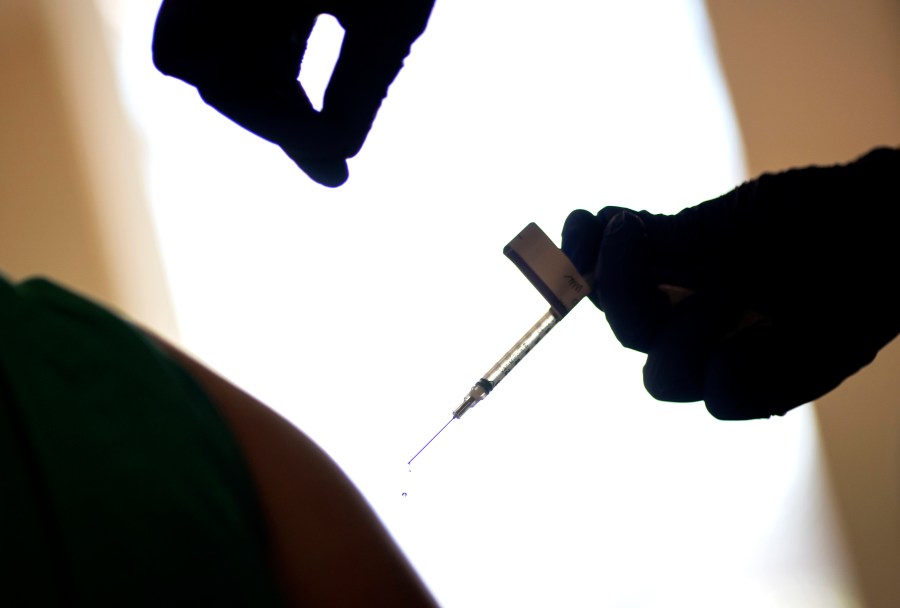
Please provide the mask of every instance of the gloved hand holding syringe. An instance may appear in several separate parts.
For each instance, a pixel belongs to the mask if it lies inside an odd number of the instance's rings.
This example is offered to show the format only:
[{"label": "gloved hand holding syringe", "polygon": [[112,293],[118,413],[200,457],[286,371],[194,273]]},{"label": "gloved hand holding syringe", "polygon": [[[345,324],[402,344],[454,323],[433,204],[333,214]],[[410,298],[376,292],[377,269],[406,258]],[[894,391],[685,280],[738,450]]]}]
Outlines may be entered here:
[{"label": "gloved hand holding syringe", "polygon": [[455,419],[459,418],[471,408],[486,397],[497,385],[578,302],[590,292],[589,285],[566,256],[535,223],[530,223],[504,249],[504,253],[525,275],[550,304],[550,309],[515,343],[511,349],[478,380],[455,410],[451,419],[409,460],[408,465]]}]

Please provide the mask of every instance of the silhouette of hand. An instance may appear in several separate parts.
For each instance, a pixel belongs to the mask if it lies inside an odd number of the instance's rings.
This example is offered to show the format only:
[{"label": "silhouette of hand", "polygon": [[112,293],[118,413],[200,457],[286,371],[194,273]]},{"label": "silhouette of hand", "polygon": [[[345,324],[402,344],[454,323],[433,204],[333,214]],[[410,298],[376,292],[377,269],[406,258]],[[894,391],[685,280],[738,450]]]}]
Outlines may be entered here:
[{"label": "silhouette of hand", "polygon": [[645,388],[657,399],[668,401],[704,401],[711,414],[720,419],[748,419],[778,415],[824,395],[874,359],[879,350],[900,332],[900,312],[894,286],[898,258],[895,232],[898,220],[900,149],[879,148],[846,165],[801,168],[759,177],[723,196],[669,216],[608,206],[596,215],[579,209],[568,216],[563,231],[562,247],[582,273],[593,280],[592,302],[605,312],[612,330],[623,345],[648,354],[643,372]]},{"label": "silhouette of hand", "polygon": [[[412,45],[426,27],[434,0],[168,0],[164,0],[158,13],[153,40],[153,61],[158,70],[195,86],[205,102],[244,128],[280,146],[309,177],[331,188],[343,184],[349,176],[346,161],[361,149],[380,105]],[[314,110],[297,79],[306,44],[318,14],[333,14],[345,31],[341,52],[324,97],[321,113]]]}]

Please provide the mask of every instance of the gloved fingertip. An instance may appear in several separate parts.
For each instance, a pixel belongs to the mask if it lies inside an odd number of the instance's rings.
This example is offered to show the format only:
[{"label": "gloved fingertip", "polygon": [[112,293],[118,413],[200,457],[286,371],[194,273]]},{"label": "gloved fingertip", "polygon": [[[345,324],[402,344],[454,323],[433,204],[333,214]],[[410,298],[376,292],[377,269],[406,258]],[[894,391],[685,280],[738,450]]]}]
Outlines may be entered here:
[{"label": "gloved fingertip", "polygon": [[757,404],[739,403],[731,399],[719,399],[711,397],[706,397],[705,404],[708,413],[718,420],[723,421],[738,421],[764,419],[771,417],[772,413],[766,409],[764,405]]},{"label": "gloved fingertip", "polygon": [[701,401],[703,397],[702,386],[691,374],[681,375],[673,374],[661,364],[658,357],[649,356],[643,369],[643,382],[646,390],[654,398],[660,401],[685,403]]},{"label": "gloved fingertip", "polygon": [[571,212],[566,218],[562,231],[562,238],[561,249],[572,262],[580,273],[589,277],[593,272],[593,267],[595,263],[602,229],[597,220],[595,214],[582,209],[578,209]]},{"label": "gloved fingertip", "polygon": [[323,186],[334,188],[341,186],[349,179],[349,170],[345,161],[313,161],[298,166],[312,179]]},{"label": "gloved fingertip", "polygon": [[596,214],[596,216],[601,226],[605,227],[613,217],[623,212],[632,210],[625,207],[611,205],[603,208]]},{"label": "gloved fingertip", "polygon": [[638,237],[643,236],[646,232],[644,225],[639,216],[628,210],[621,210],[610,218],[605,227],[603,234],[603,239],[618,239]]},{"label": "gloved fingertip", "polygon": [[566,218],[561,232],[562,242],[562,247],[564,251],[569,247],[582,241],[587,236],[599,235],[600,231],[600,227],[594,214],[584,209],[577,209],[570,212]]},{"label": "gloved fingertip", "polygon": [[[780,415],[802,403],[802,399],[792,399],[791,377],[802,377],[802,372],[794,366],[796,346],[783,340],[772,326],[761,324],[737,333],[720,343],[708,358],[704,375],[704,399],[707,411],[716,419],[726,421],[764,419],[776,414]],[[802,359],[812,359],[811,355]]]},{"label": "gloved fingertip", "polygon": [[326,187],[335,188],[344,184],[349,179],[349,169],[346,161],[342,159],[327,160],[304,158],[295,156],[288,153],[291,158],[304,173],[313,180]]},{"label": "gloved fingertip", "polygon": [[563,238],[565,239],[568,232],[578,229],[582,224],[594,222],[595,218],[594,214],[584,209],[575,209],[569,213],[564,222],[562,233]]}]

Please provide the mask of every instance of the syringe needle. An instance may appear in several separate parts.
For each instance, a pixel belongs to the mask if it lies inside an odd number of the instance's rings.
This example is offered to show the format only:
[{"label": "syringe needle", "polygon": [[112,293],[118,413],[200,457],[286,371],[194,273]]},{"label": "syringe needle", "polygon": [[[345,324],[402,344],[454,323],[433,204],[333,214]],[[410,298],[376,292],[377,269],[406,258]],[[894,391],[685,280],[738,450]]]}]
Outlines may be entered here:
[{"label": "syringe needle", "polygon": [[453,417],[415,454],[408,463],[410,466],[412,462],[436,437],[456,418]]},{"label": "syringe needle", "polygon": [[453,417],[424,445],[408,463],[408,466],[454,419],[460,418],[465,412],[487,396],[493,389],[534,347],[559,321],[560,317],[552,308],[541,317],[511,349],[473,386],[460,405],[453,412]]}]

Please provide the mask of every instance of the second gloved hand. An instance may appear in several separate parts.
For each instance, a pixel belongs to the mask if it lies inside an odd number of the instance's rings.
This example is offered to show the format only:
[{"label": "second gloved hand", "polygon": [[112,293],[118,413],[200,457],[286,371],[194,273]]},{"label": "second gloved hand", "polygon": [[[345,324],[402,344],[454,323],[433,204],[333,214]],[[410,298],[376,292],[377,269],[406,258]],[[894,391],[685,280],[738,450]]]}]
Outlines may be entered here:
[{"label": "second gloved hand", "polygon": [[[164,0],[158,13],[153,40],[153,60],[158,70],[195,86],[205,102],[244,128],[280,146],[312,180],[331,187],[342,185],[349,175],[346,161],[360,150],[390,85],[399,72],[412,44],[425,29],[434,0],[387,0],[379,3],[365,0]],[[315,111],[297,78],[307,42],[318,14],[333,14],[345,31],[341,52],[326,91],[321,112]]]},{"label": "second gloved hand", "polygon": [[704,401],[709,411],[720,419],[748,419],[778,415],[820,397],[873,360],[879,350],[900,332],[900,312],[894,286],[900,252],[893,233],[898,221],[900,150],[881,148],[845,165],[805,168],[761,176],[723,196],[669,216],[608,206],[597,214],[579,210],[569,215],[564,228],[562,247],[582,273],[593,280],[592,301],[605,313],[613,331],[623,345],[647,354],[643,384],[654,397],[668,401]]}]

